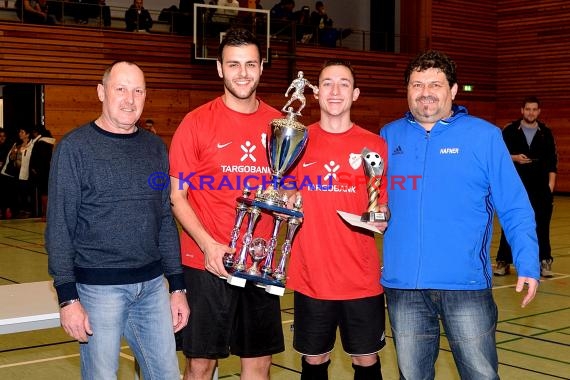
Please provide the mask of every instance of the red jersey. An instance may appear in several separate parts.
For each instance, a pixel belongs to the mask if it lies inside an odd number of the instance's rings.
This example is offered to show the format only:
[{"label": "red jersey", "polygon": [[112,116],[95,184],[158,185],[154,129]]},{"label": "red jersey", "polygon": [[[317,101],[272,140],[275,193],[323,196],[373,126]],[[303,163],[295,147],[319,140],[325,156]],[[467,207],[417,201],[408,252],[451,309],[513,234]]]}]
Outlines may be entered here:
[{"label": "red jersey", "polygon": [[[353,227],[343,221],[336,211],[338,210],[360,215],[365,212],[368,205],[367,182],[360,153],[365,147],[381,156],[386,164],[387,150],[385,142],[382,138],[354,124],[347,132],[337,134],[324,131],[317,122],[309,127],[309,138],[306,150],[292,173],[303,198],[304,220],[294,240],[288,271],[287,286],[308,296],[319,299],[332,300],[342,300],[362,298],[381,294],[383,290],[380,284],[380,262],[373,233],[364,229]],[[383,176],[379,199],[379,203],[387,203],[387,179]]]},{"label": "red jersey", "polygon": [[[270,124],[273,119],[281,117],[281,113],[261,101],[257,111],[251,114],[244,114],[229,109],[224,103],[221,96],[187,114],[177,129],[172,140],[169,154],[170,164],[170,175],[179,179],[170,186],[179,186],[178,181],[183,181],[189,185],[187,196],[188,201],[206,230],[218,242],[228,244],[230,240],[230,234],[235,222],[236,197],[241,196],[245,185],[251,187],[263,184],[263,178],[270,178],[266,149],[266,139]],[[204,255],[195,241],[184,231],[181,236],[182,263],[187,266],[204,270]],[[254,236],[269,239],[272,230],[273,220],[269,214],[263,213],[254,229]],[[237,247],[238,253],[247,223],[245,217]]]}]

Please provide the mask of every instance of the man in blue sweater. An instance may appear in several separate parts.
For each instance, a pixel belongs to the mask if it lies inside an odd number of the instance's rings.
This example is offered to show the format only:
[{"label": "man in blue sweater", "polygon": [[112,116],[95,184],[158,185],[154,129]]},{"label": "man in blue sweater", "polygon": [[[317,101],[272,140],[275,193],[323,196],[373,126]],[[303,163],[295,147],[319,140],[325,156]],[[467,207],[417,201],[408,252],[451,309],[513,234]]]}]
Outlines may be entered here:
[{"label": "man in blue sweater", "polygon": [[389,207],[392,213],[384,239],[382,284],[385,290],[390,320],[402,379],[433,379],[439,347],[441,318],[461,379],[499,379],[495,335],[498,313],[492,294],[492,268],[490,258],[493,219],[495,210],[511,245],[518,274],[516,291],[521,292],[526,284],[527,292],[522,301],[523,308],[535,297],[540,276],[534,216],[530,203],[498,128],[483,120],[469,115],[466,108],[452,104],[458,89],[455,63],[441,52],[427,51],[411,61],[405,74],[409,112],[402,118],[386,125],[380,133],[388,145],[389,163],[387,177],[400,179],[388,188]]},{"label": "man in blue sweater", "polygon": [[[120,61],[107,68],[97,89],[99,99],[102,103],[102,113],[97,119],[68,133],[57,146],[51,164],[46,235],[49,274],[53,277],[60,304],[61,325],[68,334],[80,342],[82,379],[116,379],[118,370],[121,336],[127,340],[140,366],[144,379],[178,380],[180,375],[175,346],[174,333],[186,325],[189,315],[181,264],[178,232],[171,212],[168,182],[162,182],[168,175],[168,159],[165,145],[157,136],[135,125],[143,110],[146,94],[144,74],[135,63]],[[168,281],[170,295],[166,289],[165,276]]]}]

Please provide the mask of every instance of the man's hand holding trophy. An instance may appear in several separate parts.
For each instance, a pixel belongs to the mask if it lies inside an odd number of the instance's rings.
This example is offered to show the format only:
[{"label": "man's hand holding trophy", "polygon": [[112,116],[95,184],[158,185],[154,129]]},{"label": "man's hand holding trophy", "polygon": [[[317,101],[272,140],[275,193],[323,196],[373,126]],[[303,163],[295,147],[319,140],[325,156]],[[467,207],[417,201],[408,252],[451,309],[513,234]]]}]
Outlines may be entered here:
[{"label": "man's hand holding trophy", "polygon": [[[291,84],[285,96],[294,88],[293,96],[281,110],[286,114],[285,118],[274,119],[271,123],[271,132],[268,137],[267,152],[271,175],[271,184],[264,188],[260,185],[256,190],[246,187],[241,196],[237,198],[235,225],[230,234],[229,248],[237,248],[242,223],[247,219],[245,231],[243,235],[241,248],[234,253],[226,253],[223,259],[225,268],[230,275],[226,280],[232,285],[244,287],[248,280],[266,289],[268,293],[282,296],[284,292],[286,276],[286,267],[295,233],[302,222],[302,201],[300,194],[296,194],[293,207],[287,208],[288,196],[280,191],[281,180],[302,153],[307,143],[308,137],[307,127],[295,120],[305,106],[304,87],[309,86],[316,93],[318,88],[310,84],[301,71]],[[256,222],[263,214],[273,216],[273,230],[269,240],[254,236]],[[285,239],[281,248],[281,256],[274,267],[274,261],[279,230],[284,223],[286,226]],[[301,104],[298,110],[290,106],[297,99]],[[252,265],[247,266],[248,254],[251,258]]]},{"label": "man's hand holding trophy", "polygon": [[372,151],[365,147],[361,153],[359,159],[364,169],[364,174],[366,181],[368,200],[368,204],[365,212],[360,215],[353,214],[338,210],[339,215],[348,223],[356,227],[368,229],[376,233],[382,234],[387,227],[387,222],[390,217],[390,213],[387,204],[380,204],[379,201],[382,197],[382,182],[385,166],[384,161],[379,153]]}]

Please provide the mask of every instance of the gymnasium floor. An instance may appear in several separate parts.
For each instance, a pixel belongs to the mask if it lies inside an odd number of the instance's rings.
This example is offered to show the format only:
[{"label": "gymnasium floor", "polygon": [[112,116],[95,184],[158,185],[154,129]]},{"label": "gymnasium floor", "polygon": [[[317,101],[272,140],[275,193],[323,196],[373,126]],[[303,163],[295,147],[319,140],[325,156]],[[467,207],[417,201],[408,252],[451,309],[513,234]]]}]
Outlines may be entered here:
[{"label": "gymnasium floor", "polygon": [[[500,366],[500,374],[503,379],[529,380],[534,379],[570,379],[570,197],[557,197],[551,230],[555,278],[542,280],[536,299],[526,308],[522,310],[519,305],[522,296],[514,292],[516,274],[495,278],[494,295],[499,308],[499,320],[497,338]],[[78,344],[70,339],[61,328],[56,328],[30,332],[0,335],[0,380],[23,379],[34,380],[53,379],[63,380],[80,378],[79,369]],[[47,258],[43,243],[44,224],[37,219],[0,221],[0,285],[50,280],[47,271]],[[286,352],[275,356],[271,371],[273,380],[299,379],[300,357],[293,351],[291,326],[293,321],[292,294],[286,293],[282,300],[283,329],[286,340]],[[453,380],[459,379],[446,340],[442,335],[440,352],[436,370],[437,379]],[[338,346],[333,353],[329,376],[333,380],[353,379],[350,361]],[[380,354],[385,379],[398,379],[398,374],[391,330],[387,327],[387,344]],[[134,358],[125,343],[121,356],[119,379],[134,379]],[[239,362],[237,358],[229,358],[220,362],[220,379],[239,379]],[[498,232],[496,227],[493,242],[493,253],[498,245]],[[181,371],[185,362],[180,355]]]}]

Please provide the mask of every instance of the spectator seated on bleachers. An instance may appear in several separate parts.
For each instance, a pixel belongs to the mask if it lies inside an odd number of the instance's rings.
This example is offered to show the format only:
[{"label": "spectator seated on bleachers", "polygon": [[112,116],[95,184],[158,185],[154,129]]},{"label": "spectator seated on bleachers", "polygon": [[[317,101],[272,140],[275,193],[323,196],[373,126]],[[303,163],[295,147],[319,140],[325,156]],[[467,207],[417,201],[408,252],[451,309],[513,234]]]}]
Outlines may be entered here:
[{"label": "spectator seated on bleachers", "polygon": [[[212,21],[218,23],[230,23],[232,19],[238,14],[238,10],[222,9],[217,9],[212,18]],[[233,7],[238,8],[240,3],[236,0],[218,0],[217,5],[225,7]]]},{"label": "spectator seated on bleachers", "polygon": [[338,40],[345,38],[352,33],[352,29],[345,29],[341,30],[333,27],[333,20],[327,15],[323,1],[317,1],[315,4],[315,10],[311,14],[311,23],[318,32],[317,34],[319,45],[327,47],[335,47]]},{"label": "spectator seated on bleachers", "polygon": [[294,19],[294,14],[293,10],[295,6],[294,0],[280,0],[280,2],[276,4],[271,8],[270,13],[271,20],[270,31],[272,35],[281,34],[291,23]]},{"label": "spectator seated on bleachers", "polygon": [[56,18],[52,15],[48,13],[47,5],[45,0],[16,0],[15,5],[16,11],[19,18],[26,23],[41,24],[56,25]]},{"label": "spectator seated on bleachers", "polygon": [[153,21],[149,12],[143,6],[143,0],[134,0],[133,3],[127,11],[126,11],[125,15],[126,31],[145,31],[149,32],[153,25]]},{"label": "spectator seated on bleachers", "polygon": [[194,4],[204,4],[204,0],[180,0],[178,9],[180,13],[174,14],[172,30],[176,33],[182,35],[191,35],[193,31],[194,13]]},{"label": "spectator seated on bleachers", "polygon": [[297,41],[303,43],[307,43],[311,41],[313,36],[314,30],[313,26],[311,24],[310,9],[308,6],[304,6],[298,11],[294,12],[294,18],[296,25]]},{"label": "spectator seated on bleachers", "polygon": [[111,24],[111,18],[110,7],[106,4],[105,0],[72,0],[72,4],[68,5],[68,7],[72,7],[72,11],[75,21],[80,24],[87,24],[89,18],[100,18],[101,22],[105,27],[109,27]]},{"label": "spectator seated on bleachers", "polygon": [[158,19],[159,22],[163,22],[172,25],[174,24],[174,20],[180,12],[178,7],[175,5],[171,5],[171,6],[167,8],[163,8],[159,14]]}]

